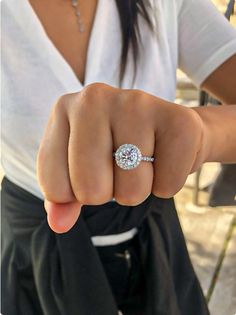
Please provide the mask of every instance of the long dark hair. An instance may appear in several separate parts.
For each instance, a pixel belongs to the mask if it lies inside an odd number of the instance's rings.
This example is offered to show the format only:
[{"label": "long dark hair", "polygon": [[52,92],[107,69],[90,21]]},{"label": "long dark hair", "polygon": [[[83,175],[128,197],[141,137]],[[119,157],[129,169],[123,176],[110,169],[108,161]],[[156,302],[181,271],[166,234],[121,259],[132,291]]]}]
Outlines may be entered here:
[{"label": "long dark hair", "polygon": [[151,30],[153,30],[153,26],[149,15],[148,8],[150,5],[148,0],[115,0],[118,10],[120,19],[122,34],[123,41],[122,46],[121,60],[120,75],[120,81],[122,80],[124,73],[126,65],[129,48],[131,45],[132,49],[133,59],[134,59],[135,71],[136,72],[137,61],[139,56],[139,46],[140,32],[138,22],[138,15],[141,14],[147,23]]}]

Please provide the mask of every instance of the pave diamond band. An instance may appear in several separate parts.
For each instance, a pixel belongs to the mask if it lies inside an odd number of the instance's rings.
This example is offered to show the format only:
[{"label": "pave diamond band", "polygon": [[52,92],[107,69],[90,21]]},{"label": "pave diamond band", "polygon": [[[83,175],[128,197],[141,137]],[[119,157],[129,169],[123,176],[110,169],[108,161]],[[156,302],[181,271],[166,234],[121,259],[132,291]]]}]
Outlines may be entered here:
[{"label": "pave diamond band", "polygon": [[154,157],[152,157],[142,156],[142,159],[140,160],[148,162],[153,162],[154,161]]},{"label": "pave diamond band", "polygon": [[149,162],[153,162],[154,161],[154,157],[142,156],[140,149],[136,146],[132,144],[122,144],[113,154],[114,158],[115,156],[116,163],[119,167],[125,170],[129,170],[135,168],[139,165],[141,161]]}]

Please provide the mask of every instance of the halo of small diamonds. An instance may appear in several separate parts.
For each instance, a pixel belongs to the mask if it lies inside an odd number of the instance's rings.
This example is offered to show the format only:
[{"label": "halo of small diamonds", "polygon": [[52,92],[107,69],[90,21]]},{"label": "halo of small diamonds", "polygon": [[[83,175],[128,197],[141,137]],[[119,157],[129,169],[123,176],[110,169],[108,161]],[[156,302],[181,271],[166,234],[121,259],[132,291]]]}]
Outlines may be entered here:
[{"label": "halo of small diamonds", "polygon": [[114,154],[117,165],[121,168],[125,170],[130,170],[137,167],[140,163],[142,159],[142,155],[141,152],[138,147],[132,144],[123,144],[116,150],[115,154]]}]

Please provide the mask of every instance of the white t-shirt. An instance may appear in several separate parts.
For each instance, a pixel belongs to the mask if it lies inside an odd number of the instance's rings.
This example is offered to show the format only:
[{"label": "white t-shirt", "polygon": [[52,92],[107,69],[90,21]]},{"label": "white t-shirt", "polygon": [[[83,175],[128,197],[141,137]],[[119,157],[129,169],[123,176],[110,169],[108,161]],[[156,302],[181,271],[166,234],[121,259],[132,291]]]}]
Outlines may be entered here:
[{"label": "white t-shirt", "polygon": [[[80,91],[83,87],[69,65],[49,39],[28,0],[2,0],[2,7],[2,85],[2,167],[7,177],[13,182],[38,197],[43,199],[36,177],[36,157],[42,135],[52,106],[59,96],[68,93]],[[151,13],[155,27],[155,33],[151,33],[143,19],[139,18],[142,42],[141,57],[138,63],[137,73],[133,86],[133,62],[130,54],[122,87],[140,89],[170,101],[174,101],[176,86],[176,70],[178,66],[199,86],[211,72],[236,52],[236,31],[208,0],[153,0],[153,8]],[[88,48],[86,70],[85,85],[94,82],[104,82],[113,86],[119,86],[119,71],[122,42],[118,12],[114,0],[99,0],[96,15]]]}]

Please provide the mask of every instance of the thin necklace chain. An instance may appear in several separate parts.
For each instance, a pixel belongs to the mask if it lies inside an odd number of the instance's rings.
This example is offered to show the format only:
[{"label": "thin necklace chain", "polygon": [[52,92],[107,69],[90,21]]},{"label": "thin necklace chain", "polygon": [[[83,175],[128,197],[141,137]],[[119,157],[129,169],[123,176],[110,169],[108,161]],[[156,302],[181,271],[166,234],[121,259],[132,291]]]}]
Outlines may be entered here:
[{"label": "thin necklace chain", "polygon": [[84,24],[81,17],[81,12],[78,7],[78,0],[71,0],[71,3],[75,11],[75,14],[77,18],[77,21],[79,29],[80,32],[83,33],[85,29]]}]

